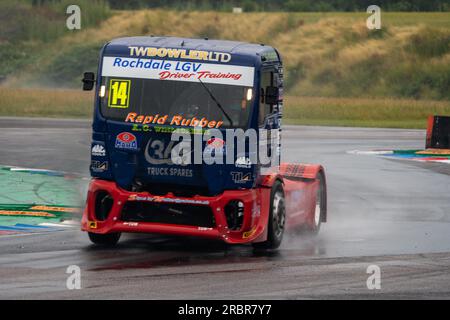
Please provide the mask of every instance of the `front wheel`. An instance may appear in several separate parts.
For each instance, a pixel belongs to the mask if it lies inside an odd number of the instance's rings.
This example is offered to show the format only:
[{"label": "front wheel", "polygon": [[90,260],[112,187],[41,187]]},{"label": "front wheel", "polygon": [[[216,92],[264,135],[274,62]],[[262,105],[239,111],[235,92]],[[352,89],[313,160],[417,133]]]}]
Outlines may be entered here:
[{"label": "front wheel", "polygon": [[97,245],[109,246],[113,246],[117,244],[120,238],[121,234],[121,233],[100,234],[99,234],[88,232],[88,235],[91,242]]},{"label": "front wheel", "polygon": [[267,240],[263,242],[258,243],[254,243],[253,246],[256,249],[275,249],[279,247],[281,243],[284,234],[285,226],[286,215],[285,202],[284,191],[282,185],[280,181],[276,181],[272,188],[270,200],[271,201],[270,206],[269,219],[267,227],[268,229]]}]

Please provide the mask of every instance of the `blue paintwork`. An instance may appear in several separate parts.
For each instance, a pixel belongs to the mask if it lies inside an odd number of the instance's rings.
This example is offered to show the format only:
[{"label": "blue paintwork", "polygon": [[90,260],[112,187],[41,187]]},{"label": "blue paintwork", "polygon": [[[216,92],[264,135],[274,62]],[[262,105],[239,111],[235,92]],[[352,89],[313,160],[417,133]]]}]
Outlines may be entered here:
[{"label": "blue paintwork", "polygon": [[[13,226],[0,226],[0,231],[10,231],[27,232],[31,232],[41,230],[49,230],[47,231],[54,230],[52,228],[45,226],[41,226],[25,224],[17,224]],[[57,230],[58,229],[54,229],[55,230]]]},{"label": "blue paintwork", "polygon": [[[106,151],[106,156],[92,156],[92,161],[108,161],[108,169],[101,172],[91,170],[91,176],[98,178],[116,181],[121,188],[128,189],[132,186],[133,180],[138,179],[144,183],[161,184],[174,184],[202,188],[206,188],[210,194],[217,194],[226,189],[250,188],[255,187],[255,182],[259,172],[259,167],[254,164],[249,169],[237,168],[233,165],[190,165],[182,167],[174,165],[157,165],[161,168],[180,168],[192,170],[193,177],[155,176],[148,176],[147,171],[148,164],[144,156],[144,149],[149,139],[157,139],[168,143],[171,134],[150,132],[136,132],[131,130],[133,124],[117,121],[107,120],[101,115],[98,94],[96,89],[95,97],[92,145],[102,145]],[[249,66],[255,68],[255,74],[254,81],[256,94],[249,122],[249,128],[258,129],[258,115],[260,96],[259,84],[260,80],[260,70],[267,65],[281,67],[281,59],[277,51],[269,46],[231,41],[177,38],[173,37],[131,37],[117,39],[107,43],[102,49],[97,73],[101,76],[103,56],[116,56],[129,57],[129,46],[157,47],[187,49],[222,52],[231,54],[231,61],[226,63],[217,63],[227,65]],[[128,132],[136,135],[138,150],[123,150],[115,148],[115,142],[117,135],[123,132]],[[234,183],[230,172],[251,172],[252,179],[244,183]],[[282,121],[277,121],[281,116],[281,105],[276,109],[278,112],[267,121],[266,128],[278,129]],[[198,62],[198,60],[180,59],[169,59],[173,61],[187,61]],[[100,86],[101,77],[97,76],[97,87]]]},{"label": "blue paintwork", "polygon": [[36,225],[24,224],[17,224],[14,226],[18,228],[33,229],[48,229],[51,227],[43,226]]}]

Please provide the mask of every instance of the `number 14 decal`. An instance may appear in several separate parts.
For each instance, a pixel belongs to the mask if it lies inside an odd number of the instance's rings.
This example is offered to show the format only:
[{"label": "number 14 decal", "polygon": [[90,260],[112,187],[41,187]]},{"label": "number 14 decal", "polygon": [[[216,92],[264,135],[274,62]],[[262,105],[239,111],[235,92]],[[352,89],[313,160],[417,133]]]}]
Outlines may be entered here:
[{"label": "number 14 decal", "polygon": [[114,108],[128,108],[129,104],[129,97],[131,82],[131,80],[124,80],[110,79],[109,92],[108,106]]}]

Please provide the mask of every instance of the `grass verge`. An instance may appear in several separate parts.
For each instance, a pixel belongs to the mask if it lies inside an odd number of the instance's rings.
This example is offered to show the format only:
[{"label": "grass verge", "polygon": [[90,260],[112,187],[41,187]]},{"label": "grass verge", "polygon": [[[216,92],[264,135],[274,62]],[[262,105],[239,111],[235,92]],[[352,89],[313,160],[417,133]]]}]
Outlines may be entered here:
[{"label": "grass verge", "polygon": [[[450,101],[399,99],[366,99],[344,98],[305,97],[289,96],[285,100],[284,117],[284,124],[291,124],[338,126],[381,127],[392,128],[426,128],[427,116],[433,114],[450,115]],[[84,92],[80,90],[64,89],[23,89],[0,87],[0,116],[13,116],[79,118],[88,118],[92,117],[93,99],[93,92]]]},{"label": "grass verge", "polygon": [[[210,12],[162,10],[108,11],[103,14],[101,2],[92,11],[92,15],[98,19],[76,31],[66,31],[64,23],[54,22],[65,32],[51,37],[51,42],[43,36],[23,34],[17,44],[11,41],[0,47],[0,56],[5,57],[0,63],[0,75],[7,76],[5,83],[12,87],[42,86],[77,88],[83,71],[96,71],[99,50],[103,44],[116,37],[146,35],[169,35],[201,38],[205,37],[270,44],[278,48],[284,60],[285,72],[285,87],[287,95],[301,96],[363,98],[368,96],[382,98],[388,97],[437,100],[450,100],[450,13],[403,13],[389,12],[383,13],[382,30],[368,30],[366,25],[367,13],[343,13],[259,12],[238,14]],[[15,39],[20,26],[20,18],[18,28],[8,29],[9,39]],[[42,14],[52,12],[52,7],[45,7]],[[9,26],[8,15],[4,26]]]},{"label": "grass verge", "polygon": [[442,115],[450,115],[450,101],[423,100],[382,98],[372,99],[342,98],[304,97],[288,96],[285,101],[284,118],[284,123],[289,124],[338,126],[372,127],[395,128],[413,128],[417,129],[426,128],[428,116],[433,114]]},{"label": "grass verge", "polygon": [[50,89],[16,89],[0,87],[0,116],[15,116],[38,117],[84,118],[92,116],[93,100],[93,92],[84,92],[80,90],[76,90],[64,89],[60,90]]}]

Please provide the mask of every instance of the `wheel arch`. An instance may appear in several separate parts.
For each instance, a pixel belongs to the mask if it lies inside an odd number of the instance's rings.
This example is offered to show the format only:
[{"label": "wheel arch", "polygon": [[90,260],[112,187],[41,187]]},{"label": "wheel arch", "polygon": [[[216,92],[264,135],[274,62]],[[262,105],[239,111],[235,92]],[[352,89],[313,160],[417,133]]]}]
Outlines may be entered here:
[{"label": "wheel arch", "polygon": [[324,187],[324,192],[323,196],[325,197],[324,209],[322,217],[321,222],[327,222],[328,213],[327,206],[327,184],[325,170],[323,166],[318,164],[309,164],[287,163],[282,163],[280,166],[279,174],[282,180],[285,176],[285,178],[290,178],[306,180],[310,180],[312,181],[317,180],[321,177]]}]

